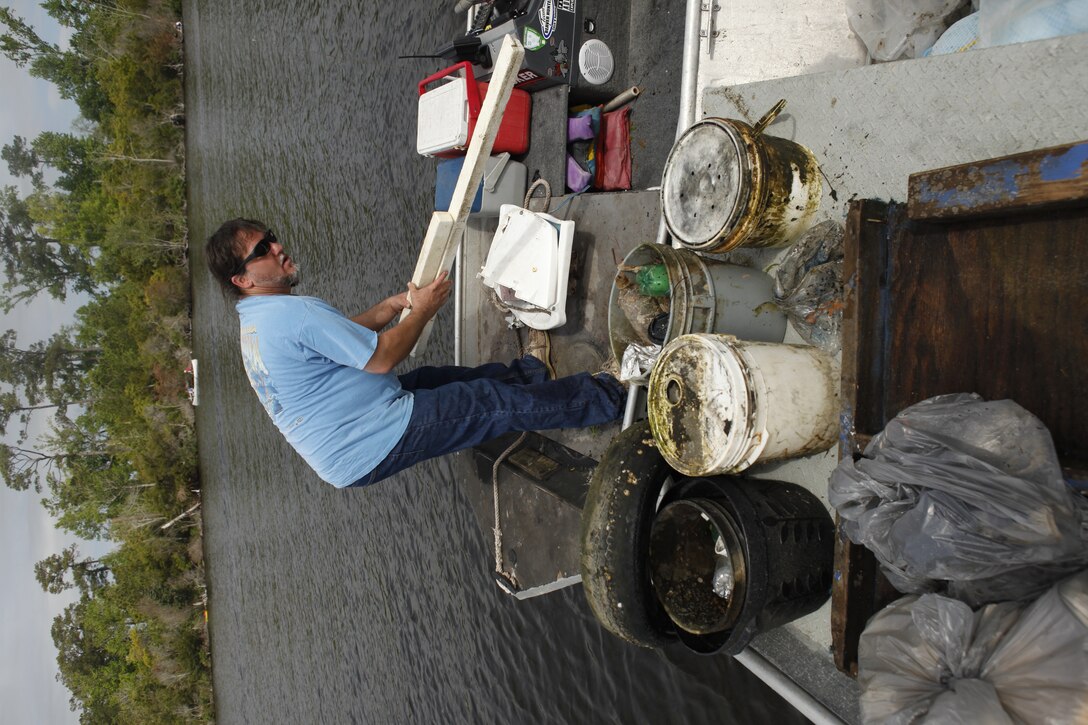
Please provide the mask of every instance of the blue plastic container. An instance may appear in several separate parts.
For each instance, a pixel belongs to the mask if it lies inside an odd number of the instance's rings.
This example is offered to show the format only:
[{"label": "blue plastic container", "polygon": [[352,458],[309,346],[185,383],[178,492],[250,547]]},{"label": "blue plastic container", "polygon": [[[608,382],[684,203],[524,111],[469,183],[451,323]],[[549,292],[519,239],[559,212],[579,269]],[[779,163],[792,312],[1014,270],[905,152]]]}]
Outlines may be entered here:
[{"label": "blue plastic container", "polygon": [[[500,206],[504,204],[521,204],[525,192],[527,180],[527,170],[524,164],[510,160],[508,153],[489,158],[482,181],[473,202],[470,213],[479,216],[498,216]],[[464,156],[440,161],[437,166],[437,173],[435,189],[435,211],[448,211],[454,189],[457,183],[464,161]]]}]

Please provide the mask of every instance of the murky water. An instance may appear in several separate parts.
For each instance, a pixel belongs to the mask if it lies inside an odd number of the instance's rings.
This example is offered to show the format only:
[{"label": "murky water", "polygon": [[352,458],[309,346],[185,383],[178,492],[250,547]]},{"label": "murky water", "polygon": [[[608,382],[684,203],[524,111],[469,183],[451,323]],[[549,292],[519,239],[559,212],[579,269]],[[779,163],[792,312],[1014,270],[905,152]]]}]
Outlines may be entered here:
[{"label": "murky water", "polygon": [[[319,481],[284,442],[261,408],[241,373],[235,314],[204,271],[201,241],[225,218],[250,215],[271,224],[303,269],[302,293],[318,295],[352,314],[401,289],[411,273],[433,199],[434,163],[414,154],[416,81],[441,66],[438,60],[395,60],[398,54],[430,52],[461,27],[448,2],[352,3],[273,0],[185,1],[190,232],[194,242],[194,350],[200,361],[201,404],[198,413],[215,683],[220,723],[367,723],[804,722],[792,710],[728,657],[699,658],[679,648],[655,653],[626,646],[597,626],[578,587],[521,603],[501,593],[491,580],[489,548],[445,459],[424,465],[368,490],[337,491]],[[452,360],[449,308],[441,315],[424,363]]]}]

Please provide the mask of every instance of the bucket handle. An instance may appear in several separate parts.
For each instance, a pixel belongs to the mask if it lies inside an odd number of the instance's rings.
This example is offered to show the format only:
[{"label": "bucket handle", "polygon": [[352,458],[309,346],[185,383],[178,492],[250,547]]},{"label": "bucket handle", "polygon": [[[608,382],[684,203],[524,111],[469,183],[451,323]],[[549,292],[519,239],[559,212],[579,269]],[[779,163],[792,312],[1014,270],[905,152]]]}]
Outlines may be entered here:
[{"label": "bucket handle", "polygon": [[764,131],[766,127],[772,123],[786,106],[786,99],[780,99],[772,108],[763,115],[753,128],[753,134],[758,136]]},{"label": "bucket handle", "polygon": [[466,82],[466,93],[468,98],[470,111],[478,114],[480,105],[479,90],[475,81],[471,62],[463,61],[437,72],[419,82],[417,87],[419,96],[425,95],[426,87],[430,84],[459,72],[463,71]]}]

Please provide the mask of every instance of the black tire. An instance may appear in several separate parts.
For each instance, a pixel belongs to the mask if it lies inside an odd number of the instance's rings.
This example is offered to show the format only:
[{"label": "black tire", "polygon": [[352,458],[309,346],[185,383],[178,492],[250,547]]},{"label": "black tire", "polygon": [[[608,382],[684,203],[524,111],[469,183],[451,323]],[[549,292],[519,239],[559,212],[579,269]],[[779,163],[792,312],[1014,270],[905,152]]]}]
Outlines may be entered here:
[{"label": "black tire", "polygon": [[592,610],[600,623],[612,633],[629,642],[647,648],[660,647],[676,639],[674,627],[658,600],[652,586],[648,564],[650,532],[658,498],[665,481],[674,474],[657,449],[647,421],[642,421],[621,432],[612,443],[593,474],[582,516],[582,548],[581,561],[583,589]]}]

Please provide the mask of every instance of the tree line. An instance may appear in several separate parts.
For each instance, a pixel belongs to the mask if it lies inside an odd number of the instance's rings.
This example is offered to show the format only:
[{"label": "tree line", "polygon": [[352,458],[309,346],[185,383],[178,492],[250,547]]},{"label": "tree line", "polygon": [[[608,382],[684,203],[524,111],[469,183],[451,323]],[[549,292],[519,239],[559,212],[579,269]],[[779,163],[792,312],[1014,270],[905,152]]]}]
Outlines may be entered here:
[{"label": "tree line", "polygon": [[[83,723],[211,722],[214,718],[206,621],[193,410],[186,394],[185,366],[190,357],[190,295],[185,214],[183,67],[180,0],[45,0],[39,5],[67,31],[67,47],[48,42],[10,8],[0,6],[0,52],[33,76],[48,81],[79,107],[79,118],[71,133],[43,132],[31,139],[15,136],[0,151],[11,174],[25,183],[0,189],[0,307],[7,313],[39,297],[88,299],[76,312],[74,322],[47,338],[27,343],[10,330],[0,336],[0,476],[10,488],[38,493],[61,529],[87,539],[111,542],[108,554],[92,559],[71,546],[37,563],[34,575],[47,592],[74,591],[78,598],[52,624],[60,676]],[[32,435],[34,421],[48,421],[45,435]]]}]

